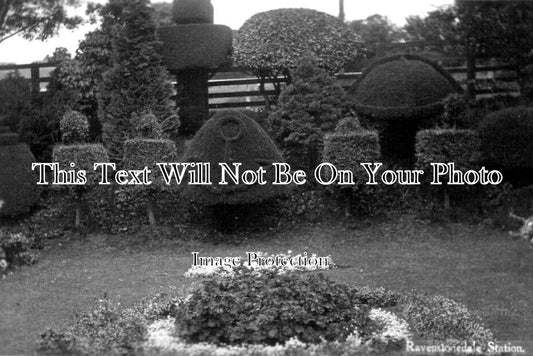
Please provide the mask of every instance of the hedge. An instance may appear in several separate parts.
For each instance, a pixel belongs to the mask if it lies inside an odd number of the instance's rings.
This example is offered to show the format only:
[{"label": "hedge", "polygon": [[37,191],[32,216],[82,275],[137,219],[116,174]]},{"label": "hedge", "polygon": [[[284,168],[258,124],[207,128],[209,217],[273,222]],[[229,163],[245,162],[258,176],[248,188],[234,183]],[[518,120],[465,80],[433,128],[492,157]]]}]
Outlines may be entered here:
[{"label": "hedge", "polygon": [[29,148],[26,144],[18,143],[18,138],[16,134],[0,134],[0,175],[0,201],[4,202],[0,209],[0,216],[12,216],[28,212],[32,205],[36,203],[39,197],[39,190],[37,184],[37,175],[31,170],[31,166],[35,159]]},{"label": "hedge", "polygon": [[[87,181],[86,185],[96,185],[100,180],[99,170],[95,171],[93,168],[95,163],[105,162],[109,162],[107,151],[101,144],[80,144],[76,145],[62,145],[54,147],[53,154],[53,162],[59,163],[60,169],[67,170],[75,169],[76,170],[86,170],[87,174]],[[75,168],[71,168],[70,164],[71,162],[75,164]]]},{"label": "hedge", "polygon": [[[273,162],[283,162],[281,154],[271,139],[255,121],[243,114],[234,110],[229,110],[218,112],[202,126],[191,142],[182,159],[183,162],[200,162],[211,163],[211,177],[213,184],[204,186],[185,185],[185,195],[191,200],[208,205],[225,204],[238,204],[257,203],[281,194],[285,191],[284,186],[275,186],[270,183],[274,180],[272,166]],[[262,166],[268,171],[265,175],[266,185],[250,185],[238,184],[219,185],[221,174],[219,163],[226,163],[231,167],[234,162],[243,164],[240,168],[241,173],[248,169],[256,170]]]},{"label": "hedge", "polygon": [[212,24],[214,16],[214,10],[210,0],[174,0],[172,10],[172,19],[177,24],[209,23]]},{"label": "hedge", "polygon": [[489,164],[499,168],[508,170],[517,169],[533,169],[533,108],[529,107],[520,106],[511,108],[500,110],[490,114],[479,123],[479,130],[481,137],[481,147],[483,155],[483,159]]},{"label": "hedge", "polygon": [[442,112],[443,106],[442,100],[450,94],[463,91],[450,74],[437,64],[420,56],[408,54],[400,54],[392,56],[381,58],[373,62],[364,70],[362,76],[353,84],[351,91],[356,101],[356,111],[360,114],[377,119],[384,119],[417,118],[432,116],[436,116]]}]

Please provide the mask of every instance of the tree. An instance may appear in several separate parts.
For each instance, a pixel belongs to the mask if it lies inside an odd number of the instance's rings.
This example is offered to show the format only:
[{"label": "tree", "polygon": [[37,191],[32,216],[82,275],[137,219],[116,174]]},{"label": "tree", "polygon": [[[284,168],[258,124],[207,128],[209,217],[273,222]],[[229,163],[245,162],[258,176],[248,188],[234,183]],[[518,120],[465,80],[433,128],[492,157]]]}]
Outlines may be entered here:
[{"label": "tree", "polygon": [[115,24],[112,28],[114,33],[112,41],[112,67],[104,73],[97,95],[99,116],[103,129],[103,140],[109,150],[111,159],[121,161],[124,141],[135,136],[134,128],[131,119],[134,114],[140,114],[151,111],[171,134],[175,134],[179,123],[173,101],[170,99],[173,93],[167,70],[163,65],[159,50],[160,43],[157,39],[153,10],[149,5],[149,0],[111,0],[102,10],[102,15]]},{"label": "tree", "polygon": [[79,6],[80,0],[0,0],[0,43],[16,35],[21,35],[27,39],[35,39],[44,40],[56,34],[58,30],[62,25],[69,29],[77,27],[83,20],[77,16],[69,16],[67,12],[68,7],[72,7]]}]

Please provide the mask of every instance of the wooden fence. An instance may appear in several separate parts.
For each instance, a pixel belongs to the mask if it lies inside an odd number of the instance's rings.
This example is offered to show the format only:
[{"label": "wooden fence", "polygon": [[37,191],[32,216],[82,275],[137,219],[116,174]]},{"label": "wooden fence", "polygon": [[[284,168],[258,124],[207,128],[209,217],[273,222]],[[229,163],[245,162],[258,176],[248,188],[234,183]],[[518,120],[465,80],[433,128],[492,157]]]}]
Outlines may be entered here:
[{"label": "wooden fence", "polygon": [[[214,109],[265,106],[264,96],[259,92],[259,78],[247,76],[236,68],[227,68],[218,72],[209,82],[209,108]],[[516,82],[516,72],[513,67],[504,65],[487,65],[476,67],[476,96],[483,96],[501,94],[510,94],[515,95],[519,93],[519,88]],[[54,69],[54,65],[49,63],[33,63],[35,64],[5,65],[0,65],[0,78],[4,77],[7,72],[18,71],[25,77],[30,78],[33,95],[45,90],[50,78],[50,72]],[[336,74],[337,81],[343,88],[349,88],[361,74],[360,72]],[[446,68],[462,86],[466,88],[466,67],[450,67]],[[276,94],[271,83],[267,82],[265,94],[272,95]],[[217,79],[217,77],[229,77],[238,77],[233,79]]]}]

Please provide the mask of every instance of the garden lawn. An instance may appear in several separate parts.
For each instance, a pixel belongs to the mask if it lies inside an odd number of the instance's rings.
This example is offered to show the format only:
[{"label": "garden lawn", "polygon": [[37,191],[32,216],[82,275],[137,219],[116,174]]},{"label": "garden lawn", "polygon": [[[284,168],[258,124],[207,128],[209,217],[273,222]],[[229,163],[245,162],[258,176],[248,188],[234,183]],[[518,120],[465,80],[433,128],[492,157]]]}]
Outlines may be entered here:
[{"label": "garden lawn", "polygon": [[0,354],[32,353],[39,333],[50,327],[61,330],[71,324],[77,312],[82,312],[94,307],[96,299],[106,296],[127,306],[150,294],[171,291],[185,293],[193,281],[182,276],[191,264],[191,251],[198,251],[203,256],[244,256],[246,251],[260,251],[272,253],[292,251],[296,253],[306,251],[323,256],[330,255],[340,268],[325,272],[335,279],[354,285],[380,286],[402,292],[414,290],[443,295],[465,304],[474,314],[478,314],[494,332],[498,340],[532,340],[533,329],[533,249],[529,249],[526,242],[512,238],[508,234],[481,225],[471,226],[464,224],[427,224],[408,215],[394,220],[360,222],[355,224],[286,226],[281,230],[262,233],[212,236],[208,239],[189,239],[191,227],[176,230],[176,240],[154,239],[150,241],[131,240],[125,235],[117,236],[94,234],[84,237],[47,241],[39,263],[33,266],[19,269],[0,282]]}]

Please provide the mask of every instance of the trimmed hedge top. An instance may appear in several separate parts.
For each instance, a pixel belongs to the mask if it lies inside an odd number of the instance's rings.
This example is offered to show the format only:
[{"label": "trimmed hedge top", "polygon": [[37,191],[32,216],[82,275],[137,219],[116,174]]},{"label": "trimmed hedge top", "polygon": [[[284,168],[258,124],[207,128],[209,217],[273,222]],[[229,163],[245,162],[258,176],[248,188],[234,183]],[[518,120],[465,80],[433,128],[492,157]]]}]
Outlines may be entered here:
[{"label": "trimmed hedge top", "polygon": [[[183,162],[209,162],[211,166],[211,173],[212,185],[201,186],[185,185],[185,193],[192,200],[209,205],[222,204],[243,204],[260,202],[285,192],[284,186],[274,186],[270,183],[274,180],[273,174],[272,163],[277,162],[283,162],[281,155],[274,143],[261,127],[253,120],[240,112],[231,110],[217,112],[210,120],[205,123],[192,140],[182,159]],[[239,169],[241,173],[248,169],[256,171],[262,166],[266,171],[265,178],[267,185],[254,184],[248,186],[242,183],[235,185],[227,177],[228,185],[219,185],[221,178],[221,170],[218,163],[227,163],[229,167],[233,169],[233,163],[242,163]]]},{"label": "trimmed hedge top", "polygon": [[302,8],[290,8],[288,9],[277,9],[256,14],[246,21],[239,30],[234,40],[234,60],[238,66],[255,70],[270,69],[280,72],[296,67],[296,61],[304,55],[310,54],[318,60],[318,66],[332,73],[338,71],[344,63],[355,58],[361,43],[359,36],[341,20],[331,15],[314,10]]},{"label": "trimmed hedge top", "polygon": [[177,24],[209,23],[211,25],[214,21],[214,10],[210,0],[174,0],[173,4],[172,15],[173,21]]},{"label": "trimmed hedge top", "polygon": [[441,112],[443,108],[443,101],[449,94],[462,91],[461,87],[457,84],[453,77],[437,64],[420,56],[408,54],[401,54],[379,59],[370,64],[352,87],[352,92],[355,98],[357,112],[378,119],[411,118],[417,118],[435,115]]}]

